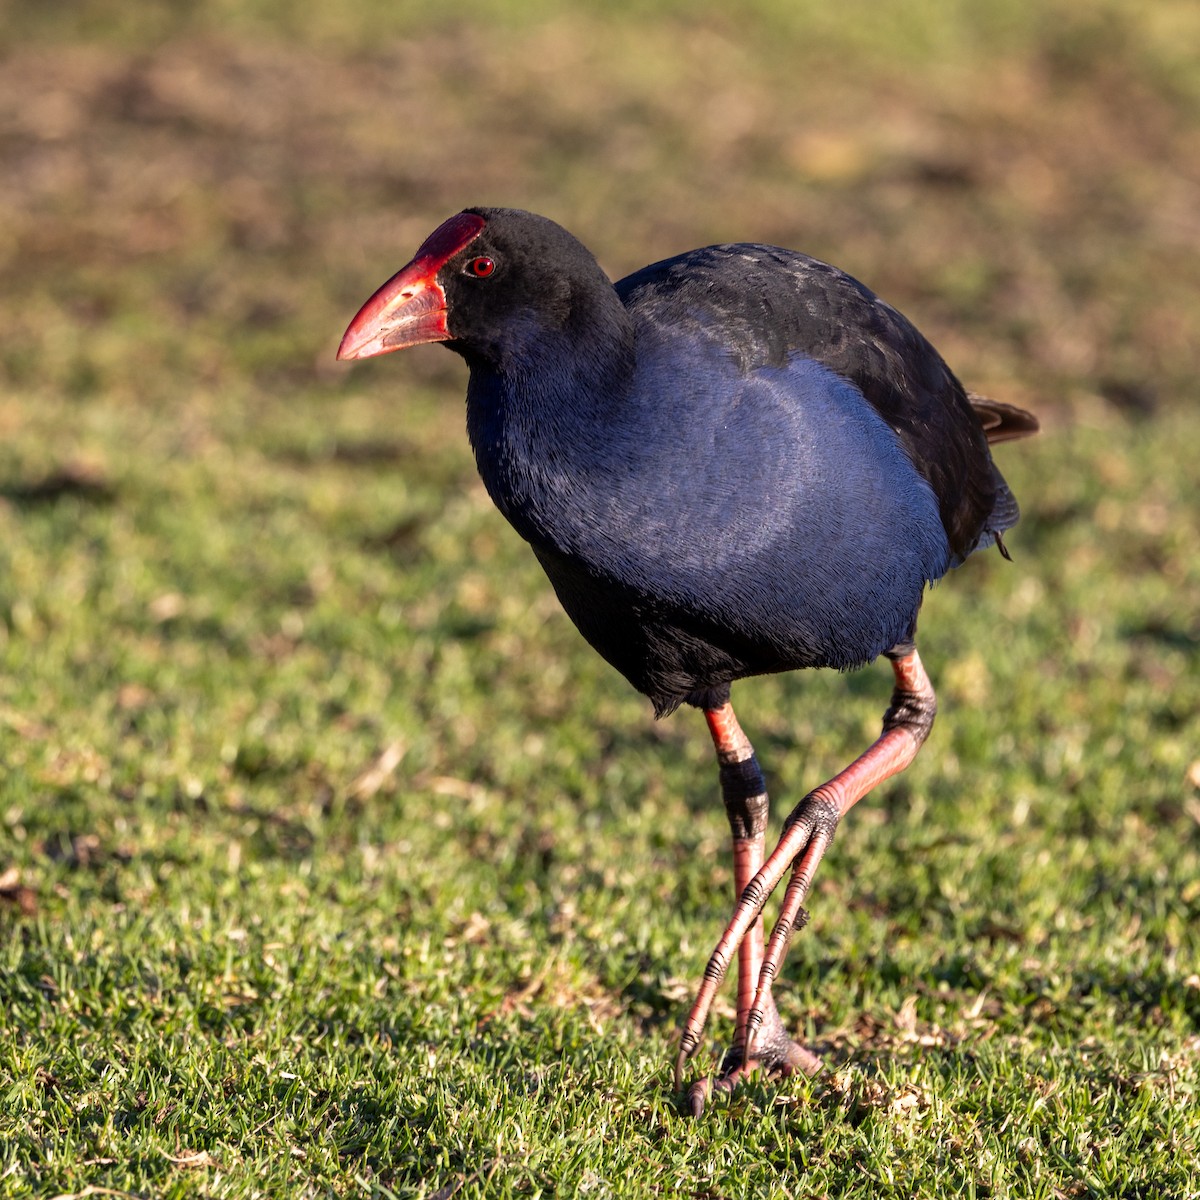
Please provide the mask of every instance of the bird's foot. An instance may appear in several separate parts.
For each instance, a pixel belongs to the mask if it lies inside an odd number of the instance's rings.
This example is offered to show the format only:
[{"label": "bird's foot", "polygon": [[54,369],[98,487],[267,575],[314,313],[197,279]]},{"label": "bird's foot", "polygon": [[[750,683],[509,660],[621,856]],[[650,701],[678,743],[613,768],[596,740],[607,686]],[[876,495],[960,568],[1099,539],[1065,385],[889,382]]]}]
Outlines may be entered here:
[{"label": "bird's foot", "polygon": [[820,1057],[790,1037],[772,1001],[764,1011],[763,1024],[754,1040],[751,1057],[747,1058],[744,1045],[734,1045],[726,1054],[719,1074],[714,1080],[706,1077],[695,1080],[688,1089],[687,1100],[688,1111],[694,1118],[701,1115],[710,1096],[717,1094],[730,1094],[741,1082],[760,1070],[773,1079],[784,1079],[798,1072],[810,1076],[818,1075],[824,1068]]},{"label": "bird's foot", "polygon": [[[790,867],[791,873],[770,938],[761,957],[757,950],[750,956],[758,960],[749,971],[748,988],[739,987],[738,1041],[748,1044],[747,1067],[789,1063],[791,1042],[783,1028],[771,995],[771,985],[777,975],[792,934],[809,919],[803,905],[815,871],[833,837],[839,818],[839,807],[826,785],[809,794],[787,819],[780,842],[741,893],[732,918],[709,959],[700,988],[683,1028],[675,1072],[676,1089],[681,1090],[687,1063],[697,1051],[710,1008],[735,952],[740,955],[750,936],[761,939],[761,916],[765,903]],[[809,1054],[800,1047],[802,1057]]]}]

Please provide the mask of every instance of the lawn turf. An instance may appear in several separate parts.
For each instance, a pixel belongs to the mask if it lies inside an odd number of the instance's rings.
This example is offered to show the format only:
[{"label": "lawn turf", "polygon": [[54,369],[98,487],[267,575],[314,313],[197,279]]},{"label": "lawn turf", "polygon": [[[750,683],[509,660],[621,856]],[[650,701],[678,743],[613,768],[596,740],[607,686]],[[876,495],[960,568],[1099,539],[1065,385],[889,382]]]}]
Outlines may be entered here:
[{"label": "lawn turf", "polygon": [[[1189,3],[651,6],[502,5],[476,1],[448,17],[411,5],[234,4],[41,7],[9,13],[0,95],[3,337],[0,362],[0,1195],[263,1196],[1193,1196],[1200,1171],[1200,515],[1198,501],[1200,310],[1198,17]],[[441,218],[474,202],[520,204],[559,218],[616,274],[689,246],[735,237],[777,241],[833,259],[915,317],[972,387],[1040,411],[1044,434],[996,452],[1026,514],[1008,541],[1016,563],[978,555],[928,596],[920,642],[942,710],[917,764],[849,816],[822,870],[777,994],[783,1016],[828,1058],[826,1078],[750,1085],[690,1123],[670,1090],[678,1025],[731,903],[727,837],[706,732],[694,712],[661,721],[575,634],[529,553],[489,505],[464,441],[461,364],[437,348],[344,370],[330,360],[348,316]],[[887,670],[746,681],[734,695],[782,811],[874,737],[891,686]],[[732,1026],[727,987],[696,1069],[711,1067]]]}]

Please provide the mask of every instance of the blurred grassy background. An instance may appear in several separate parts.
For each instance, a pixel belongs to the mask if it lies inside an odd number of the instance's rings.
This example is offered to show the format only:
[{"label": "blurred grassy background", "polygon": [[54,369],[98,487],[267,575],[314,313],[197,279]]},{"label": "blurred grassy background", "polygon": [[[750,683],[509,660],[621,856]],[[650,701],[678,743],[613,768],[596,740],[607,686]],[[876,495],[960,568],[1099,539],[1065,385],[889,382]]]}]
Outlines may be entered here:
[{"label": "blurred grassy background", "polygon": [[[1187,1195],[1199,1168],[1200,844],[1200,9],[1190,0],[659,3],[362,3],[346,8],[287,0],[195,4],[62,1],[0,9],[0,320],[0,1193],[504,1195]],[[331,358],[346,319],[440,219],[475,203],[520,205],[554,217],[586,241],[614,276],[688,247],[730,238],[777,241],[837,262],[912,316],[971,387],[1038,411],[1045,434],[997,455],[1025,508],[1010,564],[978,557],[928,598],[921,642],[943,709],[919,764],[855,813],[831,855],[779,992],[782,1010],[838,1068],[830,1081],[752,1087],[693,1127],[666,1096],[676,1022],[730,905],[725,832],[705,732],[693,713],[654,725],[647,705],[579,641],[526,551],[487,504],[462,433],[462,364],[436,348],[343,370]],[[890,685],[873,671],[743,683],[738,706],[784,808],[875,733]]]}]

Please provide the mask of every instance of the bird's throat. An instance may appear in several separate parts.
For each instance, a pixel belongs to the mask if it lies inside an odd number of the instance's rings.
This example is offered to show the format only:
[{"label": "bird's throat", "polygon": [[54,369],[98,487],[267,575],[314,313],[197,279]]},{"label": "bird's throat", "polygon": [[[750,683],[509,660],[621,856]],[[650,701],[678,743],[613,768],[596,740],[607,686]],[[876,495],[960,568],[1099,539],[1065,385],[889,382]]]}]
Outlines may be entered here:
[{"label": "bird's throat", "polygon": [[470,357],[471,374],[467,392],[467,427],[481,477],[495,504],[523,537],[535,544],[545,542],[552,531],[560,537],[565,514],[586,512],[585,491],[596,474],[624,457],[623,444],[635,426],[626,417],[634,368],[632,328],[625,339],[618,327],[606,340],[593,336],[582,350],[546,337],[538,347],[534,367],[503,372]]}]

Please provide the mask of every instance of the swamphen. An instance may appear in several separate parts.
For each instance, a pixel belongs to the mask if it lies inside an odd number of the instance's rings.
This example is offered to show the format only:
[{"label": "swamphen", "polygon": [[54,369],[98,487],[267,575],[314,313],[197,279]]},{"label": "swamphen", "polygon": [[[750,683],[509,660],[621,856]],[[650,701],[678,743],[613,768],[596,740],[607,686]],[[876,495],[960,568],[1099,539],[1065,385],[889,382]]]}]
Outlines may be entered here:
[{"label": "swamphen", "polygon": [[[450,218],[428,237],[413,260],[368,299],[345,333],[337,357],[358,360],[426,342],[443,342],[468,361],[467,428],[482,478],[495,504],[534,551],[569,616],[591,644],[665,715],[684,703],[703,709],[716,749],[723,797],[732,830],[737,907],[712,956],[682,1034],[675,1085],[698,1046],[710,1006],[735,952],[738,959],[737,1024],[717,1087],[728,1089],[757,1066],[782,1073],[819,1070],[819,1060],[786,1033],[770,991],[816,869],[844,813],[874,786],[910,764],[933,724],[936,698],[913,643],[924,588],[976,550],[995,543],[1017,521],[1018,505],[991,459],[987,443],[1034,433],[1037,420],[1020,409],[967,393],[934,348],[908,320],[842,271],[797,252],[757,243],[709,246],[651,265],[613,284],[581,242],[547,218],[516,210],[477,207]],[[777,848],[764,860],[768,799],[763,774],[730,704],[731,682],[748,676],[810,667],[857,668],[883,654],[892,664],[896,684],[880,738],[845,770],[804,797],[788,817]],[[764,945],[762,907],[790,868],[791,874],[769,942]],[[710,1085],[701,1079],[689,1089],[689,1110],[700,1113]]]}]

